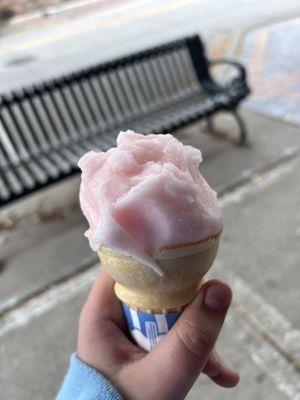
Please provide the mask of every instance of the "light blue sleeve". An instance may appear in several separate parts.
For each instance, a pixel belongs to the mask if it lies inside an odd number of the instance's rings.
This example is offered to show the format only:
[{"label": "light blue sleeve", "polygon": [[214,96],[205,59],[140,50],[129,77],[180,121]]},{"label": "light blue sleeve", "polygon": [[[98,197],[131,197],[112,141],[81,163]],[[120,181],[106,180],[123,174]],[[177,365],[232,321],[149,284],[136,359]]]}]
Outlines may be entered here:
[{"label": "light blue sleeve", "polygon": [[71,357],[69,369],[65,377],[61,388],[55,400],[124,400],[123,398],[111,384],[111,383],[95,370],[84,363],[74,353]]}]

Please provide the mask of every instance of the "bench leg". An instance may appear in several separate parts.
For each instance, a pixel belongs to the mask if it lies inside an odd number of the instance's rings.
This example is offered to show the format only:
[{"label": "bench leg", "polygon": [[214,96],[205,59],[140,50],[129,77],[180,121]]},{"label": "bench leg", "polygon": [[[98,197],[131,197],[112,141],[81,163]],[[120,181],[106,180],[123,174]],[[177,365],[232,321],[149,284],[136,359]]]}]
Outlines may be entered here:
[{"label": "bench leg", "polygon": [[206,119],[206,121],[207,125],[206,123],[207,131],[210,133],[214,133],[215,131],[214,123],[213,122],[213,118],[212,116],[208,116]]},{"label": "bench leg", "polygon": [[[230,110],[230,111],[233,115],[233,116],[237,123],[239,131],[239,137],[238,144],[241,145],[246,145],[248,140],[247,130],[246,125],[243,119],[236,108],[235,108]],[[207,117],[206,118],[206,123],[207,131],[212,134],[217,132],[214,123],[213,116],[211,115]]]},{"label": "bench leg", "polygon": [[248,137],[245,123],[243,119],[236,108],[232,110],[233,115],[236,121],[239,128],[239,132],[240,136],[239,139],[238,144],[243,145],[245,145],[247,142]]}]

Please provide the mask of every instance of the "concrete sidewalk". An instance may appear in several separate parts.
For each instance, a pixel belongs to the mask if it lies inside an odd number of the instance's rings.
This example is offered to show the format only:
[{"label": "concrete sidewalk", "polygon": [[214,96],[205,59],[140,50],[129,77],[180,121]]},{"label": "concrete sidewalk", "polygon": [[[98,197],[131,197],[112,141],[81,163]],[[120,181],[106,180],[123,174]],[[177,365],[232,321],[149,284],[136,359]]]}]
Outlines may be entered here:
[{"label": "concrete sidewalk", "polygon": [[[297,128],[245,112],[252,140],[252,148],[237,148],[230,142],[210,137],[200,132],[201,126],[197,124],[178,134],[183,142],[202,147],[205,159],[202,170],[209,181],[221,194],[221,201],[224,211],[225,229],[222,240],[220,253],[211,272],[211,276],[226,279],[234,289],[234,302],[219,344],[219,350],[241,374],[241,381],[238,387],[229,391],[215,386],[205,376],[199,379],[189,395],[189,399],[243,399],[263,398],[295,400],[300,392],[299,380],[300,346],[299,292],[298,288],[300,255],[298,250],[300,222],[299,206],[300,156],[300,138]],[[1,276],[0,287],[2,310],[6,308],[0,321],[0,382],[3,400],[35,400],[54,397],[67,367],[70,353],[75,350],[78,315],[92,282],[99,271],[99,265],[93,266],[95,258],[82,235],[87,226],[79,212],[75,209],[62,219],[38,222],[31,227],[21,226],[9,234],[5,247],[7,260]],[[227,124],[223,116],[222,127]]]}]

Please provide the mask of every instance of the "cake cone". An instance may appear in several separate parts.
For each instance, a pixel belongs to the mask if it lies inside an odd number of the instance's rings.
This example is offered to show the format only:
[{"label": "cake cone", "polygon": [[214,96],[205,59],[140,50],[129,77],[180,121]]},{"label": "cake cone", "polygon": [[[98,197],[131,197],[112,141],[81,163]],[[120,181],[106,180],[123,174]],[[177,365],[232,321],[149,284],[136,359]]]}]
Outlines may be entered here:
[{"label": "cake cone", "polygon": [[[155,340],[155,332],[160,340],[166,332],[159,332],[159,325],[155,331],[153,324],[150,340],[147,330],[147,323],[155,316],[153,323],[156,322],[167,331],[175,321],[174,315],[178,315],[185,305],[192,301],[203,277],[212,265],[218,250],[220,233],[193,244],[163,249],[152,256],[163,272],[162,277],[150,267],[131,257],[119,253],[111,249],[101,246],[99,251],[99,255],[102,265],[116,282],[115,287],[116,296],[123,302],[126,319],[130,319],[129,327],[138,344],[146,350],[150,350],[158,344],[159,340]],[[141,320],[145,322],[145,329],[141,329]],[[147,344],[141,334],[149,339]],[[134,331],[140,329],[139,335]],[[172,324],[167,322],[172,320]],[[149,315],[147,322],[147,314]]]}]

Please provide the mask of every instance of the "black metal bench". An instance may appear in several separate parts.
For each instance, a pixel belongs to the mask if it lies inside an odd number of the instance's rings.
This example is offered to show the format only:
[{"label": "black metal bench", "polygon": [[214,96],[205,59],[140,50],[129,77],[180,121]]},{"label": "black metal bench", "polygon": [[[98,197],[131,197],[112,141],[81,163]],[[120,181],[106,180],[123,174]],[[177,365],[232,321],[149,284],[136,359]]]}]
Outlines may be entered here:
[{"label": "black metal bench", "polygon": [[249,91],[245,77],[245,70],[240,64],[230,61],[216,61],[228,63],[236,67],[237,75],[225,86],[218,85],[210,73],[210,66],[216,63],[207,60],[203,46],[198,36],[193,36],[103,64],[98,65],[7,94],[0,97],[0,205],[4,204],[46,186],[78,171],[77,162],[81,155],[91,149],[106,150],[115,144],[116,136],[119,130],[131,129],[144,133],[162,133],[171,132],[201,118],[208,118],[220,110],[231,111],[237,119],[240,129],[240,143],[246,142],[246,132],[237,110],[240,101],[248,95]]}]

